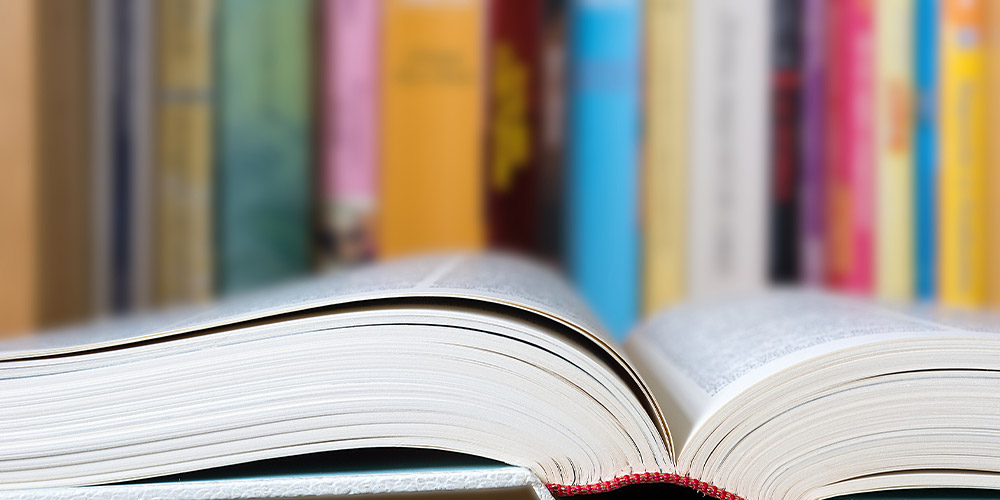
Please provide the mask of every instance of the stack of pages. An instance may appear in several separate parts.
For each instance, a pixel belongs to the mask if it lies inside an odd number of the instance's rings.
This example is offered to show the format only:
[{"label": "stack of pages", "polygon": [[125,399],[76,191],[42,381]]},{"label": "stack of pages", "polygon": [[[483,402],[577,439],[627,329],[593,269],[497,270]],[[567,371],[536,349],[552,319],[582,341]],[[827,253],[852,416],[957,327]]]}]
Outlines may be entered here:
[{"label": "stack of pages", "polygon": [[18,490],[109,484],[312,452],[366,448],[424,448],[460,452],[530,469],[555,496],[602,492],[638,482],[678,483],[720,499],[815,499],[873,490],[940,486],[1000,488],[1000,338],[986,317],[942,319],[927,311],[902,311],[812,292],[784,291],[706,303],[693,302],[663,313],[634,332],[625,346],[614,345],[567,285],[552,271],[515,257],[451,255],[403,260],[334,275],[213,306],[117,321],[0,344],[0,490]]}]

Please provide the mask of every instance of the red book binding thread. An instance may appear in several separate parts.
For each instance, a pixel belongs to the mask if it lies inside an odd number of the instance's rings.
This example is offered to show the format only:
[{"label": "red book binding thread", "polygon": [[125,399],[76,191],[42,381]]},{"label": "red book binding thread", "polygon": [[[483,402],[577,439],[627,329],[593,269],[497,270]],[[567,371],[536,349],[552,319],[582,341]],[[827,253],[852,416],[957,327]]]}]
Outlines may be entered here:
[{"label": "red book binding thread", "polygon": [[554,496],[570,496],[584,494],[602,493],[614,490],[627,485],[647,483],[659,483],[674,484],[688,487],[709,496],[722,500],[746,500],[741,497],[710,484],[690,477],[674,474],[651,472],[632,474],[619,477],[606,481],[583,485],[569,485],[549,484],[545,485]]}]

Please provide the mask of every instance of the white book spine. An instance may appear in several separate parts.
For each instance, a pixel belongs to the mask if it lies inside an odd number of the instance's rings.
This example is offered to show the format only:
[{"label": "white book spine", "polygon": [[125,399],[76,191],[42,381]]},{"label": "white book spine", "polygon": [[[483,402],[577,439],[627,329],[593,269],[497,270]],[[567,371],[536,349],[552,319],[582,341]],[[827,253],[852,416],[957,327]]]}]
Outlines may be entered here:
[{"label": "white book spine", "polygon": [[770,10],[767,0],[700,0],[693,3],[691,104],[692,108],[689,231],[689,285],[692,298],[750,291],[763,288],[767,280],[768,188],[768,152],[769,50]]}]

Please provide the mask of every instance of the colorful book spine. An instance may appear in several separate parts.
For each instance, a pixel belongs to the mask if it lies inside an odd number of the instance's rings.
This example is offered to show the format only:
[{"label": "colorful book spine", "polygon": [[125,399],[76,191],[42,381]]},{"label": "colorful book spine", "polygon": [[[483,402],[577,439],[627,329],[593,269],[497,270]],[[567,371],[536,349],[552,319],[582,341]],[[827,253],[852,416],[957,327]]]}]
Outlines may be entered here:
[{"label": "colorful book spine", "polygon": [[828,38],[830,45],[831,84],[828,89],[832,96],[829,107],[827,200],[829,204],[828,283],[835,288],[857,293],[870,293],[873,283],[873,269],[874,167],[874,115],[872,111],[874,99],[874,41],[872,3],[866,0],[845,0],[828,3]]},{"label": "colorful book spine", "polygon": [[565,219],[565,172],[567,113],[566,106],[568,62],[568,0],[545,0],[544,6],[541,73],[541,123],[540,146],[542,150],[541,171],[539,182],[540,199],[538,229],[540,234],[538,251],[541,256],[560,267],[564,265]]},{"label": "colorful book spine", "polygon": [[156,0],[156,120],[156,221],[155,282],[157,303],[164,304],[208,301],[212,296],[214,276],[212,269],[214,254],[212,222],[213,151],[212,124],[212,48],[214,0]]},{"label": "colorful book spine", "polygon": [[659,0],[646,2],[645,53],[646,72],[645,87],[644,169],[642,226],[643,230],[643,312],[649,314],[683,298],[686,287],[687,188],[688,141],[687,128],[690,118],[687,102],[689,97],[688,76],[690,68],[690,44],[691,0]]},{"label": "colorful book spine", "polygon": [[4,181],[0,185],[0,273],[0,337],[30,330],[37,326],[40,297],[40,287],[36,273],[38,262],[38,219],[39,173],[35,167],[37,159],[36,140],[37,129],[34,108],[38,90],[37,76],[33,69],[37,52],[37,23],[33,0],[10,0],[0,3],[0,42],[4,48],[0,53],[0,81],[4,81],[4,90],[0,97],[0,164],[4,165]]},{"label": "colorful book spine", "polygon": [[375,251],[375,211],[377,199],[378,148],[378,80],[380,3],[367,0],[327,0],[323,5],[323,34],[324,54],[322,98],[323,113],[322,156],[324,240],[328,246],[323,256],[329,265],[348,265],[371,259]]},{"label": "colorful book spine", "polygon": [[[992,309],[1000,309],[1000,141],[987,140],[987,209],[988,247],[987,302]],[[1000,89],[1000,2],[990,1],[985,4],[986,14],[987,58],[987,89]],[[986,130],[1000,130],[1000,96],[994,91],[987,91],[988,108]]]},{"label": "colorful book spine", "polygon": [[913,275],[914,266],[913,231],[913,174],[914,170],[911,135],[913,128],[913,83],[912,52],[913,24],[913,0],[880,0],[875,2],[876,62],[875,82],[877,151],[876,162],[876,227],[876,295],[884,299],[898,301],[909,300],[914,296]]},{"label": "colorful book spine", "polygon": [[939,142],[938,130],[939,70],[938,34],[939,30],[939,0],[914,0],[913,66],[915,101],[914,134],[914,190],[913,197],[914,269],[915,295],[921,299],[935,299],[938,293],[937,272],[938,196],[937,189],[939,166],[938,152]]},{"label": "colorful book spine", "polygon": [[771,49],[771,96],[770,219],[769,273],[771,281],[779,283],[795,283],[800,279],[799,218],[800,192],[799,188],[801,135],[800,112],[802,87],[803,32],[802,17],[803,4],[798,0],[772,0],[771,10],[773,14]]},{"label": "colorful book spine", "polygon": [[485,3],[475,0],[389,0],[383,4],[382,68],[381,81],[381,182],[378,221],[378,253],[385,257],[415,252],[449,249],[474,249],[482,247],[486,239],[483,208],[482,153],[485,17]]},{"label": "colorful book spine", "polygon": [[945,305],[960,307],[977,307],[984,303],[986,296],[987,227],[986,222],[986,152],[985,139],[986,76],[985,69],[986,54],[984,1],[970,0],[941,0],[942,23],[940,35],[941,65],[940,115],[941,119],[941,151],[940,189],[939,266],[940,300]]},{"label": "colorful book spine", "polygon": [[689,180],[688,242],[689,295],[697,297],[758,291],[766,286],[768,274],[769,124],[769,77],[771,5],[769,0],[699,0],[693,3],[691,97],[691,140]]},{"label": "colorful book spine", "polygon": [[821,284],[824,278],[825,194],[824,186],[826,158],[826,115],[827,69],[826,0],[806,0],[803,5],[803,59],[802,64],[803,82],[800,126],[802,135],[800,189],[801,229],[800,260],[803,282],[813,286]]},{"label": "colorful book spine", "polygon": [[571,275],[582,293],[612,334],[620,340],[633,325],[639,313],[639,234],[638,230],[639,118],[641,9],[638,0],[586,0],[572,4],[570,16],[570,82],[569,99],[571,114],[569,129],[568,230],[568,258]]},{"label": "colorful book spine", "polygon": [[246,290],[303,274],[310,268],[312,235],[311,109],[312,81],[312,3],[307,0],[222,0],[218,6],[218,32],[215,52],[217,83],[215,94],[217,106],[215,128],[217,141],[216,212],[216,277],[219,290],[224,293]]},{"label": "colorful book spine", "polygon": [[489,42],[487,58],[487,98],[485,168],[486,206],[490,246],[534,254],[539,248],[540,181],[542,162],[540,142],[541,109],[542,19],[544,6],[542,0],[508,0],[490,2],[489,19]]}]

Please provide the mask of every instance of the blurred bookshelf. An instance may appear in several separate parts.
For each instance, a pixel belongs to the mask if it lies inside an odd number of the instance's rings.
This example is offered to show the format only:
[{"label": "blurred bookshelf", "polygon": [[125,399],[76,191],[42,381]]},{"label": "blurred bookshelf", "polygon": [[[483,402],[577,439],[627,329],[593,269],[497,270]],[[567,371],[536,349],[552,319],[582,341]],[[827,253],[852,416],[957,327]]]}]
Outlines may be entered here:
[{"label": "blurred bookshelf", "polygon": [[434,0],[6,0],[0,4],[0,82],[0,156],[7,178],[0,191],[0,335],[14,335],[102,316],[208,301],[315,273],[421,252],[498,249],[528,254],[563,271],[618,339],[645,317],[678,301],[759,290],[776,285],[802,285],[904,303],[919,301],[968,310],[1000,306],[1000,142],[993,139],[1000,108],[992,91],[1000,78],[1000,4],[984,0],[739,0]]}]

